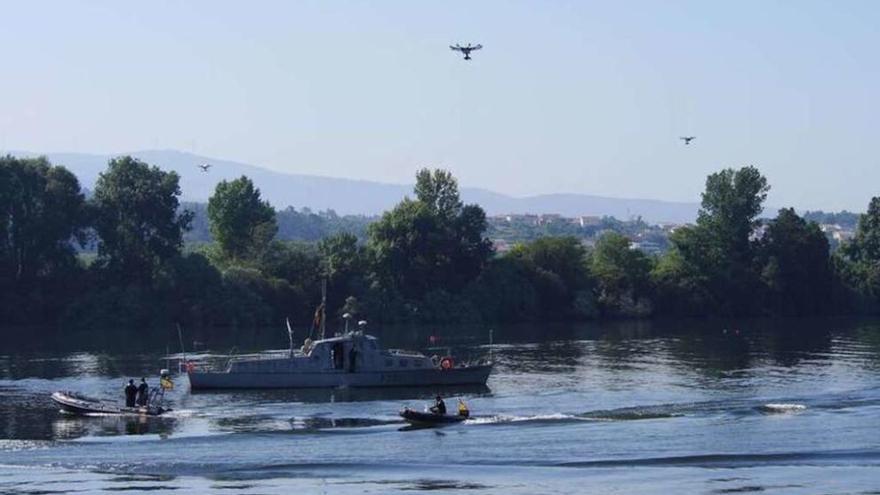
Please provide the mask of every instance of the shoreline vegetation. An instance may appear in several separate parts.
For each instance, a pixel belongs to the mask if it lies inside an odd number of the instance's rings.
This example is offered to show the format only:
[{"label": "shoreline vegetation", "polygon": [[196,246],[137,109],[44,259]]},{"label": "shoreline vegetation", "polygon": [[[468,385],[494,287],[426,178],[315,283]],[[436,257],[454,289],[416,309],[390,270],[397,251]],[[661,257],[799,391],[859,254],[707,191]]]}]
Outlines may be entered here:
[{"label": "shoreline vegetation", "polygon": [[[496,253],[486,235],[489,223],[481,206],[461,202],[456,179],[446,170],[418,170],[413,194],[368,225],[337,223],[338,233],[310,241],[279,241],[279,216],[248,177],[219,182],[204,211],[213,242],[184,244],[195,215],[180,204],[179,176],[127,156],[111,159],[88,200],[73,173],[44,159],[5,157],[0,158],[0,314],[6,325],[49,325],[68,331],[168,328],[176,322],[207,335],[214,329],[277,326],[287,317],[300,322],[312,320],[323,279],[328,285],[327,315],[333,319],[348,311],[379,323],[484,324],[633,318],[874,315],[880,308],[880,198],[871,198],[866,214],[860,215],[853,239],[833,251],[819,225],[784,207],[772,220],[759,220],[770,187],[757,168],[725,169],[708,176],[696,224],[679,227],[668,237],[669,249],[661,255],[645,255],[620,233],[607,232],[590,249],[574,236],[547,236],[516,244],[504,254]],[[84,245],[96,247],[95,253],[80,253]]]}]

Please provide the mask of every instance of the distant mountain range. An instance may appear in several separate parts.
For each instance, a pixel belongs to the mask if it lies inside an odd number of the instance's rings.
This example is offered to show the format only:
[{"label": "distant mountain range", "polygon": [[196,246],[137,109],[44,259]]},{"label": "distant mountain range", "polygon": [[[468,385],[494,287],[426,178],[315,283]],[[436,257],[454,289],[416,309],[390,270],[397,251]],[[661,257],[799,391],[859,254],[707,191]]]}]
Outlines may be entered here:
[{"label": "distant mountain range", "polygon": [[[127,153],[148,163],[166,170],[176,171],[180,175],[183,200],[203,202],[208,200],[218,181],[234,179],[246,174],[260,189],[263,197],[279,210],[291,206],[298,208],[308,207],[314,210],[334,209],[338,214],[378,214],[391,208],[406,195],[412,196],[412,185],[396,184],[278,172],[252,165],[211,158],[173,150],[152,150]],[[463,201],[481,205],[489,215],[529,213],[544,214],[556,213],[565,216],[613,216],[622,220],[639,215],[647,221],[684,223],[694,221],[698,208],[698,203],[674,202],[646,199],[624,199],[582,194],[550,194],[522,197],[515,197],[479,188],[460,187]],[[53,164],[63,165],[77,175],[83,187],[92,189],[100,172],[104,171],[111,155],[72,153],[44,153]],[[8,153],[18,156],[38,156],[40,153],[12,151]],[[197,166],[204,163],[213,165],[208,172],[202,172]]]}]

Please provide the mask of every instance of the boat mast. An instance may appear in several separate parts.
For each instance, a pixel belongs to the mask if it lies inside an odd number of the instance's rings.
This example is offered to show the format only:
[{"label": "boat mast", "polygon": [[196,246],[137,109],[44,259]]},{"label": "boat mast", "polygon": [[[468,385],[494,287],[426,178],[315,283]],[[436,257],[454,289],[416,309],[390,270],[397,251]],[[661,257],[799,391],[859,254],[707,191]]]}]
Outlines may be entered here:
[{"label": "boat mast", "polygon": [[294,357],[294,351],[293,332],[291,324],[290,325],[289,317],[286,317],[286,324],[288,332],[289,342],[289,357]]},{"label": "boat mast", "polygon": [[490,328],[489,331],[489,362],[492,363],[493,361],[493,334],[494,330]]},{"label": "boat mast", "polygon": [[[177,321],[176,325],[181,349],[182,358],[182,362],[185,363],[187,362],[183,338],[181,325]],[[179,369],[179,365],[178,363],[178,367]]]},{"label": "boat mast", "polygon": [[322,282],[322,298],[320,308],[321,308],[320,337],[321,341],[325,338],[326,320],[326,302],[327,282],[326,277]]}]

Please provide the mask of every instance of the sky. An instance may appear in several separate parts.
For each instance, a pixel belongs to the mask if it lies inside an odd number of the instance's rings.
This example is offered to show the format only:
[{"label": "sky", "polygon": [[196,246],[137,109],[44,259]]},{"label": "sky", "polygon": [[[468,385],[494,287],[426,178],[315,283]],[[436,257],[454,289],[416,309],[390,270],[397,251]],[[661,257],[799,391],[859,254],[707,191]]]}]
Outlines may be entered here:
[{"label": "sky", "polygon": [[[618,197],[697,201],[708,174],[726,167],[757,166],[773,186],[767,204],[805,209],[863,211],[872,195],[880,195],[880,97],[880,1],[481,1],[477,2],[349,1],[161,1],[0,1],[0,151],[115,153],[148,149],[174,149],[249,163],[280,171],[401,183],[411,182],[418,167],[441,167],[453,171],[461,184],[520,196],[549,193],[579,193]],[[450,43],[483,43],[469,62],[448,47]],[[689,147],[677,138],[684,135],[698,136]]]}]

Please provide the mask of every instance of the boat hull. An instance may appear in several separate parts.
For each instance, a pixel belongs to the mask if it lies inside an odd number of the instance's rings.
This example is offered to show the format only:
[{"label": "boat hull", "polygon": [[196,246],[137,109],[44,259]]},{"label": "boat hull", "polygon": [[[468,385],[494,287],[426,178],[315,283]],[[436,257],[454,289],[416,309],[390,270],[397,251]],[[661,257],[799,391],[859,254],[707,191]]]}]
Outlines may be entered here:
[{"label": "boat hull", "polygon": [[419,412],[408,409],[404,409],[399,414],[406,422],[413,426],[422,427],[441,426],[459,423],[467,419],[467,417],[459,415],[438,414],[426,412]]},{"label": "boat hull", "polygon": [[80,415],[106,415],[129,416],[158,416],[171,410],[158,407],[120,407],[113,404],[67,392],[56,392],[52,394],[51,398],[65,413]]},{"label": "boat hull", "polygon": [[485,385],[491,370],[491,366],[486,365],[461,368],[455,368],[447,370],[433,369],[402,371],[383,371],[347,372],[343,371],[283,373],[238,372],[234,373],[193,371],[188,374],[192,390],[225,389],[311,388],[366,387],[429,387],[440,386]]}]

